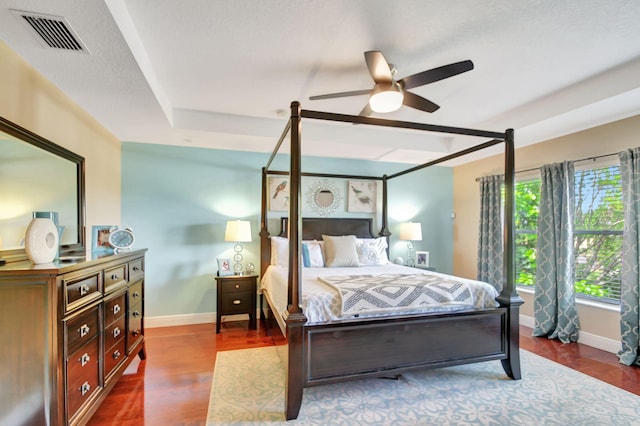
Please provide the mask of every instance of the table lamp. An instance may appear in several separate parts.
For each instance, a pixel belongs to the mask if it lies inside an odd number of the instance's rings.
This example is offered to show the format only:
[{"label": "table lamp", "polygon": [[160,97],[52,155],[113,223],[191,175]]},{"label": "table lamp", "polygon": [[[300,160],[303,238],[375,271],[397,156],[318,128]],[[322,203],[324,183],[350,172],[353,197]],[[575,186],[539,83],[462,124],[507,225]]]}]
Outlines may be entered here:
[{"label": "table lamp", "polygon": [[420,223],[407,222],[400,224],[400,234],[399,236],[400,240],[407,241],[407,266],[415,267],[415,253],[413,245],[413,241],[422,241],[422,231]]},{"label": "table lamp", "polygon": [[251,242],[251,229],[249,221],[235,220],[227,221],[224,240],[228,242],[235,242],[234,248],[235,254],[233,258],[234,260],[234,272],[237,276],[242,274],[243,267],[241,262],[243,258],[242,253],[243,249],[242,242]]}]

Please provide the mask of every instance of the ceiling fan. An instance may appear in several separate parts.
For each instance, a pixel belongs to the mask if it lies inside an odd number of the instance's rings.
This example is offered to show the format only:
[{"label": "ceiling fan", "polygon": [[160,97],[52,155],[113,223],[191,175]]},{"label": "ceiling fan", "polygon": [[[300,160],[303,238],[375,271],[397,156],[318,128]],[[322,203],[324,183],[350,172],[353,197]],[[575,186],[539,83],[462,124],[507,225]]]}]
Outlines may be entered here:
[{"label": "ceiling fan", "polygon": [[363,95],[370,95],[369,101],[359,115],[368,116],[375,112],[382,113],[395,111],[403,105],[431,113],[439,109],[439,105],[407,90],[444,79],[472,70],[474,66],[471,60],[462,61],[424,71],[398,80],[393,80],[397,70],[394,65],[388,63],[380,51],[366,51],[364,54],[367,67],[375,83],[373,88],[368,90],[360,90],[312,96],[308,99],[316,100]]}]

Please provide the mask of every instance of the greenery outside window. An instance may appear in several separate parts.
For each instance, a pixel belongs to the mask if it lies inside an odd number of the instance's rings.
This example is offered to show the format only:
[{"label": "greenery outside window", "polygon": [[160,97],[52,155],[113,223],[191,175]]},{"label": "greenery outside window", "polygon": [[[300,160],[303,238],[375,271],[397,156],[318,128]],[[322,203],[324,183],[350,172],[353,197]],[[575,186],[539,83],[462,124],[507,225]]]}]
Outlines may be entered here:
[{"label": "greenery outside window", "polygon": [[[623,218],[622,194],[619,165],[605,167],[575,170],[575,199],[574,245],[576,278],[575,287],[577,297],[590,298],[609,303],[620,303],[620,288]],[[537,228],[541,180],[537,178],[517,182],[515,190],[516,206],[515,218],[516,236],[516,252],[515,256],[516,284],[524,286],[531,286],[535,285]]]}]

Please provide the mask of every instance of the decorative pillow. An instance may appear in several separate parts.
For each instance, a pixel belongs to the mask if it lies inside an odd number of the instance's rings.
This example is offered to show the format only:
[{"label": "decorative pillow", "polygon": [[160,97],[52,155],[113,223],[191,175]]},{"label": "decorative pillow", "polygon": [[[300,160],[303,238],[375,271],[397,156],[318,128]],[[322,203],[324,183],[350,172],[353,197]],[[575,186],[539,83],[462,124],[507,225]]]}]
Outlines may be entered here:
[{"label": "decorative pillow", "polygon": [[358,266],[358,255],[356,249],[356,238],[354,235],[342,236],[332,236],[322,235],[325,245],[325,263],[326,267],[353,267]]},{"label": "decorative pillow", "polygon": [[288,262],[289,242],[287,238],[280,237],[276,236],[271,237],[271,265],[282,266],[288,266]]},{"label": "decorative pillow", "polygon": [[303,267],[323,267],[326,265],[324,264],[323,247],[322,249],[323,242],[313,241],[308,242],[302,242]]},{"label": "decorative pillow", "polygon": [[390,263],[387,254],[386,249],[388,245],[385,237],[378,237],[380,238],[362,239],[358,238],[356,241],[356,248],[358,256],[359,264],[363,266],[376,265],[382,265]]}]

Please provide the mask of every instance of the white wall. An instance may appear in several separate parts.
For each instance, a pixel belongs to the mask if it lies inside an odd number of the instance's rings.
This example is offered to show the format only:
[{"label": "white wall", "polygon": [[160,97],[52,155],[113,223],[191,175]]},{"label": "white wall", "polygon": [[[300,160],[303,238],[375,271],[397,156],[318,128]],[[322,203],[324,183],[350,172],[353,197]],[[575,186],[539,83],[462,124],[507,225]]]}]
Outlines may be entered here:
[{"label": "white wall", "polygon": [[[121,215],[121,146],[120,141],[28,64],[0,40],[0,115],[5,118],[85,158],[86,225],[89,231],[93,225],[119,224]],[[91,244],[90,232],[85,235],[89,248]]]},{"label": "white wall", "polygon": [[[517,170],[536,168],[544,164],[584,158],[618,152],[628,148],[640,146],[640,115],[616,122],[516,150],[515,157]],[[454,208],[456,215],[454,226],[454,274],[475,279],[476,273],[478,221],[479,203],[479,186],[475,179],[482,176],[499,173],[503,170],[503,156],[494,156],[454,168]],[[586,339],[607,350],[616,351],[620,340],[619,311],[600,307],[592,304],[580,303],[578,309],[581,325],[581,340]],[[525,301],[520,313],[527,317],[533,317],[533,295],[523,291],[521,295]],[[515,136],[516,142],[518,137],[517,131]]]}]

